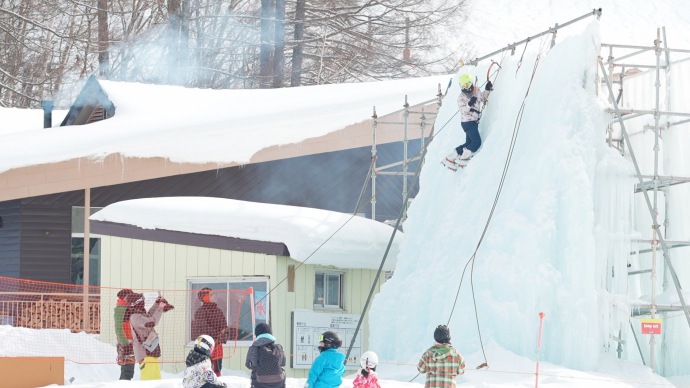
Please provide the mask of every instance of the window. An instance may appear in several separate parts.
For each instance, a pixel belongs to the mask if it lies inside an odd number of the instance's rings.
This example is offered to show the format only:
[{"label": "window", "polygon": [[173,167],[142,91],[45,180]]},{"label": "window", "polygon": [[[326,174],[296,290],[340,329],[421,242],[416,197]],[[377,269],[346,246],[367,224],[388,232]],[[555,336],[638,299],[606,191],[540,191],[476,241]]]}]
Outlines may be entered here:
[{"label": "window", "polygon": [[343,292],[343,281],[344,275],[342,272],[330,271],[323,271],[317,270],[315,274],[315,280],[314,307],[343,309],[343,302],[342,298]]},{"label": "window", "polygon": [[[205,331],[214,330],[206,325],[216,325],[213,321],[219,319],[223,320],[222,326],[227,326],[226,342],[238,341],[239,344],[251,345],[254,339],[253,330],[255,325],[262,322],[269,323],[269,297],[268,293],[269,287],[269,278],[250,278],[219,279],[207,280],[189,280],[190,294],[189,299],[190,312],[189,331],[189,340],[192,341],[202,334],[210,334]],[[216,304],[218,308],[222,313],[222,317],[218,318],[214,316],[209,323],[209,316],[203,312],[198,313],[203,304],[199,297],[205,294],[201,290],[209,287],[209,301]]]},{"label": "window", "polygon": [[[70,272],[70,281],[74,284],[83,284],[84,260],[84,207],[72,206],[71,249]],[[100,286],[100,244],[101,240],[99,235],[90,234],[89,257],[89,285]],[[93,214],[103,208],[95,207],[90,209],[90,214]]]},{"label": "window", "polygon": [[[84,262],[84,238],[83,234],[73,234],[71,241],[71,256],[70,279],[72,284],[83,284]],[[89,255],[89,285],[96,286],[100,286],[100,237],[90,238]]]}]

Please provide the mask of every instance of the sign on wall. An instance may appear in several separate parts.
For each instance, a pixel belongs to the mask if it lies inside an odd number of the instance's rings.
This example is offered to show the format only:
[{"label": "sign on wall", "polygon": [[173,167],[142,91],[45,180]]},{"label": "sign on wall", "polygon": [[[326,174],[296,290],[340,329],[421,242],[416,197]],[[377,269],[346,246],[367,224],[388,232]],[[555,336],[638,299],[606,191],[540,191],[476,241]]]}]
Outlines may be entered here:
[{"label": "sign on wall", "polygon": [[[359,315],[322,312],[316,312],[308,310],[293,310],[292,315],[293,328],[292,339],[292,368],[299,369],[309,369],[313,361],[320,353],[319,348],[319,335],[326,331],[332,331],[338,334],[343,343],[339,351],[346,354],[360,318]],[[359,367],[359,357],[362,352],[362,339],[365,334],[361,326],[346,365],[347,369],[355,369]]]},{"label": "sign on wall", "polygon": [[641,319],[641,334],[661,334],[662,323],[662,319]]}]

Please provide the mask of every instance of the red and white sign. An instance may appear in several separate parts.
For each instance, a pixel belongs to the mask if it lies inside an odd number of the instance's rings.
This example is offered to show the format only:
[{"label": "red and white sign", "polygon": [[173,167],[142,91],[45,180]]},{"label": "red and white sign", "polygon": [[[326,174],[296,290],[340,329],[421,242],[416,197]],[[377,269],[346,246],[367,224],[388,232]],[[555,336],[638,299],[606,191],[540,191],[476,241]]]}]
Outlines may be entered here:
[{"label": "red and white sign", "polygon": [[641,322],[641,334],[661,334],[662,323],[661,319],[642,319]]}]

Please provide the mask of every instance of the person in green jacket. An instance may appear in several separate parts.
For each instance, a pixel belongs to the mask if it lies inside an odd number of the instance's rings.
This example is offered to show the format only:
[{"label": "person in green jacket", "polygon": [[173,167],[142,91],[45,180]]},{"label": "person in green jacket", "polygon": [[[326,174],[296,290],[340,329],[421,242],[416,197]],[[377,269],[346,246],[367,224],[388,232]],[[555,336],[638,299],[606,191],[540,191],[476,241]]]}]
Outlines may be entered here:
[{"label": "person in green jacket", "polygon": [[434,338],[436,343],[423,354],[418,364],[418,372],[426,374],[425,388],[452,388],[456,387],[456,376],[464,374],[465,365],[464,359],[450,343],[451,338],[449,328],[445,325],[439,325],[434,332]]},{"label": "person in green jacket", "polygon": [[119,380],[132,380],[134,373],[134,363],[135,363],[131,332],[129,323],[129,319],[125,317],[128,304],[125,299],[128,295],[134,292],[130,289],[122,289],[117,294],[117,299],[116,306],[114,310],[114,327],[117,339],[117,350],[118,356],[117,360],[121,370]]}]

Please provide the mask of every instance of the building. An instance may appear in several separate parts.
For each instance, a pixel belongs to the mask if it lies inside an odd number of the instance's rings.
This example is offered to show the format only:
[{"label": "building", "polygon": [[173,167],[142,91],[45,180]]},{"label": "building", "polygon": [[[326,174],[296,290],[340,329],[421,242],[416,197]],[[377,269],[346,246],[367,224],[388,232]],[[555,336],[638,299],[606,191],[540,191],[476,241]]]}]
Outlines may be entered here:
[{"label": "building", "polygon": [[[441,96],[440,83],[446,84],[447,76],[419,79],[273,90],[202,90],[160,85],[145,85],[89,79],[60,126],[0,134],[0,142],[10,145],[0,157],[0,275],[53,282],[99,285],[100,243],[98,235],[90,235],[85,215],[111,204],[129,199],[174,196],[208,196],[260,202],[303,206],[363,215],[380,221],[396,219],[403,204],[402,193],[406,188],[405,168],[413,172],[424,140],[430,133]],[[404,158],[409,162],[392,175],[370,174],[371,167],[399,164]],[[89,234],[88,268],[84,268],[85,234]],[[379,181],[374,191],[368,183],[371,175]],[[384,116],[371,118],[373,105]],[[48,110],[44,122],[53,120]],[[413,195],[417,186],[411,185],[408,191]],[[372,205],[377,207],[373,218]],[[37,113],[37,125],[42,115]]]},{"label": "building", "polygon": [[366,317],[358,334],[354,336],[370,291],[378,292],[385,277],[376,275],[379,268],[393,270],[402,234],[390,226],[357,216],[309,208],[255,203],[217,198],[191,197],[169,197],[125,201],[108,206],[91,217],[92,230],[101,238],[101,340],[115,344],[112,320],[116,292],[121,288],[150,293],[154,299],[160,292],[176,308],[163,315],[158,327],[164,369],[175,373],[183,370],[185,357],[197,335],[193,319],[199,304],[197,292],[206,286],[213,290],[213,300],[223,311],[232,335],[224,347],[224,368],[243,370],[248,347],[253,341],[253,327],[260,322],[270,322],[275,336],[284,347],[288,358],[287,373],[289,377],[305,377],[312,360],[317,354],[318,334],[332,329],[341,335],[344,353],[355,337],[348,364],[353,369],[358,367],[358,355],[367,350]]}]

